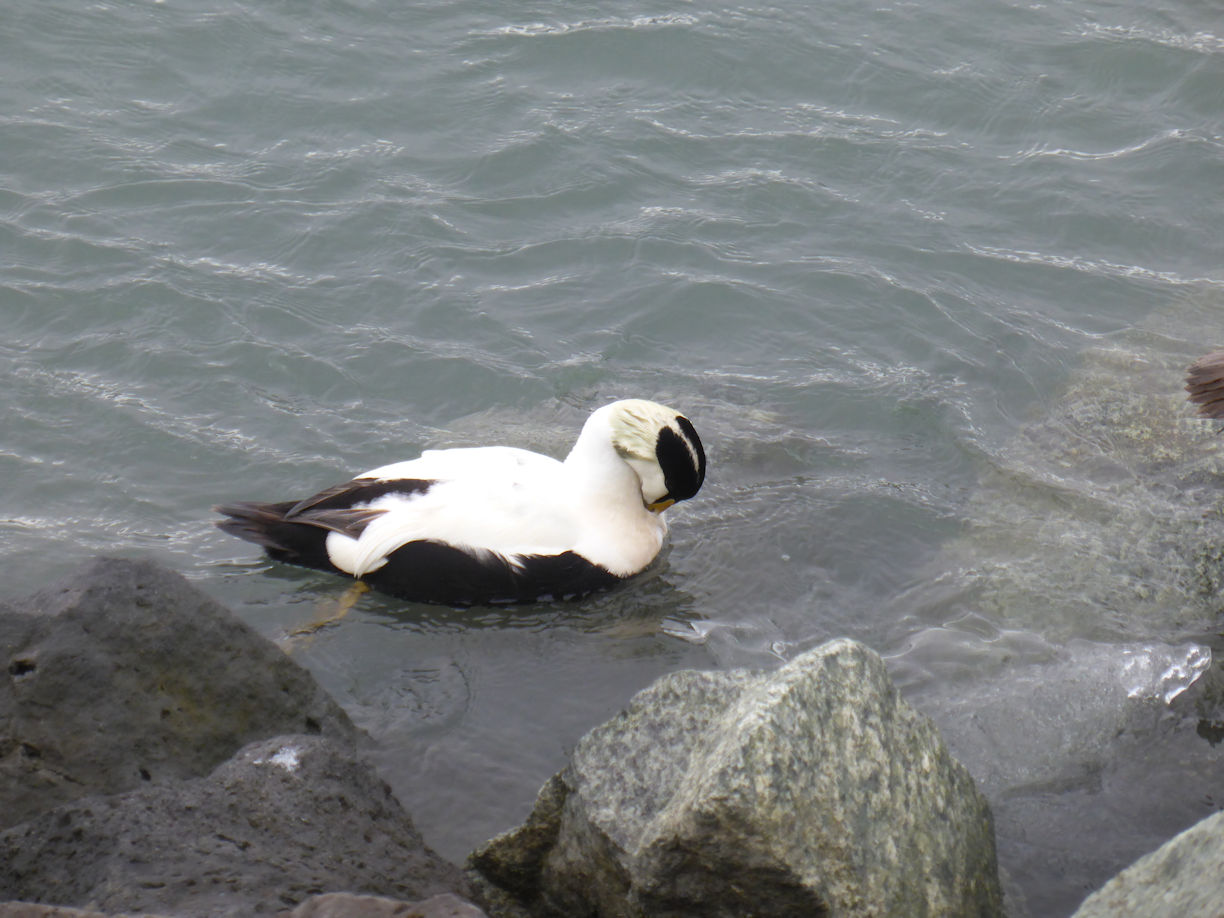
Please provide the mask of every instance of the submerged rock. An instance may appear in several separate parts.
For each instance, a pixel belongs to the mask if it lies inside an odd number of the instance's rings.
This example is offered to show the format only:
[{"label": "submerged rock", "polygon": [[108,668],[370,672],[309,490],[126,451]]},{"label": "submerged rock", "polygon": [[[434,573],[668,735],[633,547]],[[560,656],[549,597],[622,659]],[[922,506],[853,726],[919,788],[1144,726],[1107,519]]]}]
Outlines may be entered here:
[{"label": "submerged rock", "polygon": [[1176,836],[1155,851],[1141,858],[1087,898],[1071,918],[1215,918],[1224,912],[1224,813],[1216,813]]},{"label": "submerged rock", "polygon": [[6,670],[0,681],[0,828],[15,825],[51,807],[89,794],[128,791],[143,785],[205,775],[250,741],[285,733],[325,734],[350,742],[359,734],[346,715],[303,668],[179,575],[152,563],[100,558],[50,588],[0,610],[0,658]]},{"label": "submerged rock", "polygon": [[533,915],[684,916],[944,916],[1002,914],[990,811],[964,768],[950,758],[932,723],[899,699],[878,656],[858,643],[841,639],[824,645],[767,674],[682,672],[665,677],[635,697],[627,710],[581,739],[567,768],[545,785],[528,823],[484,845],[469,860],[477,881],[488,885],[488,900],[526,909]]},{"label": "submerged rock", "polygon": [[327,738],[301,735],[274,738],[250,745],[205,778],[145,788],[125,794],[82,798],[0,833],[0,897],[89,906],[107,911],[149,911],[184,916],[223,916],[273,912],[330,888],[413,899],[466,887],[459,870],[426,848],[405,812],[369,764],[354,758],[350,749]]},{"label": "submerged rock", "polygon": [[[1203,740],[1201,718],[1220,719],[1220,702],[1205,700],[1200,666],[1211,658],[1206,638],[1219,630],[1224,580],[1224,451],[1218,423],[1195,418],[1182,390],[1183,370],[1198,352],[1204,329],[1220,327],[1218,297],[1180,304],[1176,316],[1158,310],[1148,328],[1130,328],[1085,351],[1062,393],[1008,439],[983,456],[979,486],[964,505],[964,530],[912,577],[913,586],[891,600],[891,616],[916,625],[889,661],[890,671],[913,704],[935,718],[955,756],[968,766],[994,806],[1000,863],[1022,888],[1036,918],[1071,914],[1086,893],[1200,817],[1203,798],[1218,795],[1224,751]],[[1175,673],[1167,686],[1131,691],[1121,667],[1145,656]]]}]

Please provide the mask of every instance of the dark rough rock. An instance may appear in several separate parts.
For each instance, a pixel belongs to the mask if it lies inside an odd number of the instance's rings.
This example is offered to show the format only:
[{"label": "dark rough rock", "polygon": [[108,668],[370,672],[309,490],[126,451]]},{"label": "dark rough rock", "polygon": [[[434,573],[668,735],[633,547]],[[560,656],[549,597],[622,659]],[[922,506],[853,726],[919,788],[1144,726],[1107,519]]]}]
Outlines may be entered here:
[{"label": "dark rough rock", "polygon": [[114,793],[206,774],[250,741],[286,733],[322,734],[353,742],[358,731],[304,669],[177,574],[148,562],[100,558],[54,586],[0,610],[0,763],[0,828],[15,825],[51,807],[93,793]]},{"label": "dark rough rock", "polygon": [[330,893],[309,898],[291,912],[282,913],[282,918],[487,918],[485,912],[466,900],[452,894],[443,894],[418,902],[407,902],[381,897],[355,895],[346,893]]},{"label": "dark rough rock", "polygon": [[159,918],[159,916],[121,914],[108,916],[104,913],[93,910],[24,902],[0,902],[0,918]]},{"label": "dark rough rock", "polygon": [[327,890],[345,890],[409,900],[467,888],[458,869],[427,850],[391,791],[366,762],[354,759],[350,748],[322,736],[284,736],[251,744],[207,777],[165,785],[152,785],[120,795],[86,797],[59,807],[0,834],[0,897],[92,907],[106,911],[150,911],[182,916],[219,916],[273,913]]},{"label": "dark rough rock", "polygon": [[1135,862],[1086,899],[1072,918],[1220,918],[1224,913],[1224,813],[1218,813],[1201,821]]},{"label": "dark rough rock", "polygon": [[274,914],[330,889],[395,897],[394,914],[463,915],[457,896],[413,903],[424,896],[468,890],[461,872],[426,848],[405,812],[369,765],[355,755],[360,733],[305,670],[178,575],[150,563],[100,559],[53,587],[0,611],[0,790],[0,868],[0,897],[28,901],[0,903],[0,918],[68,918],[136,911],[172,916]]},{"label": "dark rough rock", "polygon": [[991,916],[1003,914],[990,812],[965,769],[951,759],[931,722],[899,698],[878,656],[856,642],[838,639],[765,674],[681,672],[663,678],[635,697],[627,710],[581,739],[567,768],[545,786],[526,825],[495,839],[473,854],[469,864],[493,915],[521,908],[540,916],[656,916],[706,918],[845,916]]},{"label": "dark rough rock", "polygon": [[[385,897],[344,893],[326,893],[312,896],[293,909],[276,913],[278,918],[488,918],[485,912],[466,900],[451,893],[440,894],[421,901],[410,902]],[[95,910],[21,902],[0,902],[0,918],[170,918],[165,915],[118,913],[109,914]]]}]

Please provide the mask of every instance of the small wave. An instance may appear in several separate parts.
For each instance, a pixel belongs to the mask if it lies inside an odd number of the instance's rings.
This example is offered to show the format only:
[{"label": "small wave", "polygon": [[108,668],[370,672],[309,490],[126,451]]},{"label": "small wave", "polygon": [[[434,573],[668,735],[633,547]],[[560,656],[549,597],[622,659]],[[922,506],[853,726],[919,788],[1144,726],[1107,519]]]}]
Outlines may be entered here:
[{"label": "small wave", "polygon": [[303,157],[307,160],[342,161],[357,158],[363,158],[371,155],[385,157],[391,157],[403,155],[407,152],[404,146],[385,139],[376,139],[371,141],[350,147],[327,150],[315,150],[306,152]]},{"label": "small wave", "polygon": [[1199,53],[1215,54],[1224,53],[1224,38],[1209,32],[1200,31],[1189,34],[1168,30],[1151,30],[1136,26],[1106,26],[1094,23],[1083,30],[1082,35],[1088,38],[1101,38],[1113,41],[1142,41],[1180,50],[1187,50]]},{"label": "small wave", "polygon": [[305,286],[336,279],[336,275],[306,275],[290,271],[286,268],[269,262],[255,262],[248,264],[239,264],[208,256],[189,258],[173,254],[166,254],[158,257],[157,261],[163,264],[189,269],[200,268],[210,270],[219,275],[264,280],[288,281],[301,286]]},{"label": "small wave", "polygon": [[571,23],[552,23],[538,22],[507,25],[493,30],[487,34],[502,36],[529,37],[552,36],[579,32],[598,31],[653,29],[695,25],[699,20],[695,16],[684,14],[667,14],[652,16],[641,16],[629,18],[619,17],[610,17],[578,21]]},{"label": "small wave", "polygon": [[977,256],[1020,264],[1032,264],[1069,269],[1100,277],[1120,277],[1151,281],[1182,287],[1224,287],[1224,279],[1205,277],[1184,277],[1173,272],[1161,271],[1138,265],[1119,264],[1102,260],[1021,250],[1015,250],[966,244],[966,250]]},{"label": "small wave", "polygon": [[662,111],[638,112],[643,123],[667,135],[698,141],[722,141],[728,138],[778,140],[813,138],[828,139],[864,144],[904,142],[909,148],[942,149],[949,147],[949,132],[918,127],[907,127],[892,119],[868,113],[858,113],[804,103],[788,108],[754,106],[738,101],[734,107],[726,107],[726,123],[731,124],[743,118],[745,112],[757,111],[766,123],[762,125],[752,124],[733,129],[712,131],[703,129],[695,130],[676,123],[662,120]]},{"label": "small wave", "polygon": [[1037,146],[1013,155],[1007,155],[1000,158],[1020,160],[1044,157],[1063,158],[1080,161],[1091,161],[1117,159],[1146,151],[1162,145],[1166,142],[1180,140],[1190,136],[1188,131],[1173,129],[1156,135],[1134,144],[1115,149],[1098,152],[1081,151],[1068,148],[1053,148],[1042,146]]}]

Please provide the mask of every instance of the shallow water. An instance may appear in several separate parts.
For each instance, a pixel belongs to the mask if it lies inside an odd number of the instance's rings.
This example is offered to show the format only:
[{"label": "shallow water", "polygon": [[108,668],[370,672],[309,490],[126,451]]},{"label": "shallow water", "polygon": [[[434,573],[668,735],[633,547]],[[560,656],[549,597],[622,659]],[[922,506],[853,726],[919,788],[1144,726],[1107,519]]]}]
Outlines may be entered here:
[{"label": "shallow water", "polygon": [[[151,556],[177,569],[276,639],[341,603],[346,584],[270,564],[210,527],[212,503],[298,495],[431,446],[503,442],[563,455],[589,409],[630,394],[672,403],[695,421],[711,458],[704,492],[670,513],[674,534],[663,562],[629,588],[578,604],[460,612],[364,596],[340,625],[284,642],[381,742],[380,764],[431,843],[453,859],[519,818],[577,738],[660,674],[682,667],[767,666],[836,635],[852,635],[884,653],[906,695],[935,718],[995,804],[1002,861],[1036,916],[1065,914],[1119,867],[1216,807],[1224,793],[1213,734],[1221,690],[1204,652],[1220,649],[1219,441],[1179,400],[1184,364],[1224,338],[1218,195],[1224,176],[1220,111],[1224,42],[1212,4],[841,3],[712,8],[684,2],[405,5],[134,2],[79,5],[18,0],[0,18],[0,306],[5,322],[0,543],[9,593],[30,591],[96,552]],[[1162,673],[1181,664],[1189,689],[1167,702]]]}]

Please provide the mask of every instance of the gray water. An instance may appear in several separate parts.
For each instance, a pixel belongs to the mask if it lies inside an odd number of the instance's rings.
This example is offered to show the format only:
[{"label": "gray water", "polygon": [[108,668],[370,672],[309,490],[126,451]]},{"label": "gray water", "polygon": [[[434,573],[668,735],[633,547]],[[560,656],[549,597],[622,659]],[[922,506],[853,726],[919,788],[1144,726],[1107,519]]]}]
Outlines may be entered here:
[{"label": "gray water", "polygon": [[[380,743],[379,764],[431,844],[453,859],[519,819],[575,741],[660,674],[684,667],[768,666],[837,635],[856,637],[885,655],[905,695],[934,718],[991,799],[1018,915],[1062,916],[1122,865],[1222,805],[1220,667],[1224,535],[1218,467],[1224,444],[1180,402],[1186,362],[1224,339],[1221,202],[1224,173],[1224,22],[1215,3],[827,2],[715,7],[685,2],[222,3],[13,1],[0,10],[0,313],[3,317],[0,551],[9,596],[39,588],[98,552],[154,558],[180,571],[306,664]],[[671,512],[672,542],[662,562],[629,588],[575,604],[461,612],[366,595],[341,622],[305,637],[288,634],[342,603],[344,582],[271,564],[210,526],[217,501],[295,497],[431,446],[507,443],[563,455],[590,409],[625,395],[653,398],[685,411],[705,439],[712,470],[702,494]]]}]

